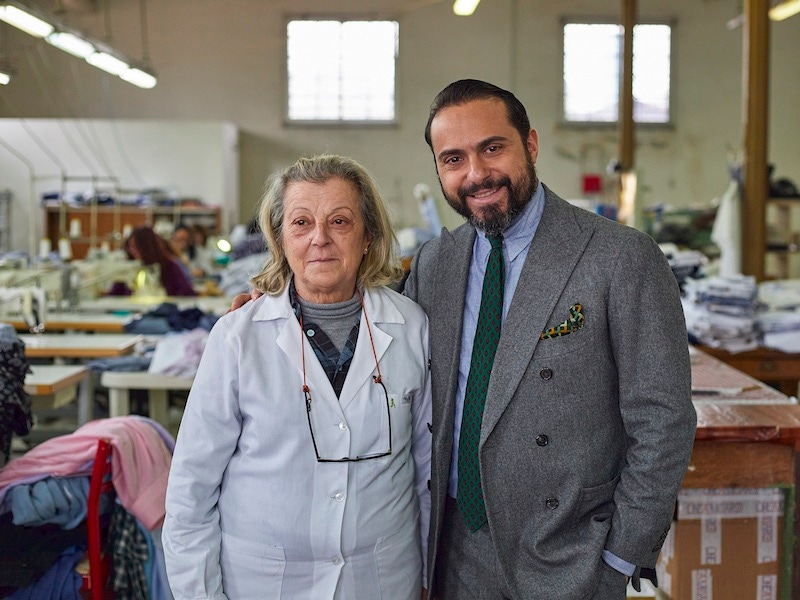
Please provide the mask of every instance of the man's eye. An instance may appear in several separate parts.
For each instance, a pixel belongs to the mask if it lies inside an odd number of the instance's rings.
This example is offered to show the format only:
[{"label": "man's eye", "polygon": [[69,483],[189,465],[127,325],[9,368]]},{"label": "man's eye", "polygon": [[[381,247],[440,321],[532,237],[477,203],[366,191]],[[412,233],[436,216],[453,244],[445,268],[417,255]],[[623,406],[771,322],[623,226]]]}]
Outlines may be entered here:
[{"label": "man's eye", "polygon": [[486,150],[491,153],[494,152],[498,151],[500,148],[500,146],[498,145],[490,145],[492,146],[488,146]]}]

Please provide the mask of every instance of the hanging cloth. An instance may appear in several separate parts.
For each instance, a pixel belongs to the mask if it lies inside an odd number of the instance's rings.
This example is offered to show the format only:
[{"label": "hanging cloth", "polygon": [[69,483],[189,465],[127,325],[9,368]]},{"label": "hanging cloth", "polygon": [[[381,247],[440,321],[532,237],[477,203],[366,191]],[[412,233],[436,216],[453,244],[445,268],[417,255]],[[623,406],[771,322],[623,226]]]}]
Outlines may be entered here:
[{"label": "hanging cloth", "polygon": [[31,401],[24,389],[25,376],[30,371],[30,366],[25,354],[24,342],[17,335],[13,328],[7,324],[0,324],[0,465],[5,464],[9,459],[12,433],[22,436],[28,433],[32,424],[32,416]]}]

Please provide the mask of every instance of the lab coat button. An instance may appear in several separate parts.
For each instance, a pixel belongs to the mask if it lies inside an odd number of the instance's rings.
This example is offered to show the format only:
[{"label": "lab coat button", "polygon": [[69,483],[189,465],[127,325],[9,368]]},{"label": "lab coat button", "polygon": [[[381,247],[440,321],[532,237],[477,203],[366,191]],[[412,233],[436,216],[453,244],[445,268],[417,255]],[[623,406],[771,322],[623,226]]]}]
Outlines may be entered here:
[{"label": "lab coat button", "polygon": [[331,563],[334,565],[336,565],[340,564],[341,560],[337,557],[333,557],[335,558],[331,559]]},{"label": "lab coat button", "polygon": [[344,494],[343,494],[340,492],[331,497],[334,499],[338,502],[342,502],[344,499]]},{"label": "lab coat button", "polygon": [[306,331],[306,335],[309,337],[311,337],[315,336],[315,330],[310,328]]},{"label": "lab coat button", "polygon": [[342,431],[344,431],[348,429],[348,428],[347,424],[343,422],[339,422],[338,424],[338,428]]},{"label": "lab coat button", "polygon": [[540,377],[545,380],[549,380],[552,378],[553,374],[552,370],[549,368],[543,368],[540,372]]}]

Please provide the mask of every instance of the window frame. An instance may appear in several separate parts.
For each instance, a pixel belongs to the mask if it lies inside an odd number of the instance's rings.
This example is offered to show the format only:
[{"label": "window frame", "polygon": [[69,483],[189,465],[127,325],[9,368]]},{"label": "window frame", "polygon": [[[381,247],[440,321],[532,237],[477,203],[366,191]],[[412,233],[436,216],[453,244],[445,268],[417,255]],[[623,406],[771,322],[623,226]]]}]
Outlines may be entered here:
[{"label": "window frame", "polygon": [[[565,35],[565,26],[569,24],[608,25],[621,25],[618,18],[610,17],[582,17],[562,17],[560,21],[561,58],[560,85],[559,123],[561,127],[575,129],[617,129],[619,125],[619,117],[612,121],[589,121],[567,120],[565,112],[565,79],[564,75],[565,59],[564,45]],[[664,25],[670,28],[669,92],[668,119],[664,122],[641,122],[634,120],[634,125],[638,128],[643,128],[657,130],[662,129],[674,129],[676,125],[674,104],[676,84],[675,74],[676,24],[676,18],[640,19],[634,25]],[[622,67],[620,63],[620,80],[622,73]],[[621,84],[621,80],[617,83]]]},{"label": "window frame", "polygon": [[[367,14],[350,14],[346,15],[325,13],[312,14],[306,13],[285,15],[283,25],[282,85],[283,99],[283,123],[285,127],[294,128],[333,128],[337,129],[348,128],[384,128],[395,129],[399,124],[399,88],[400,30],[400,19],[393,15],[371,13]],[[393,119],[373,120],[321,119],[292,119],[289,115],[289,64],[288,30],[289,24],[294,21],[337,21],[341,23],[356,21],[390,21],[396,23],[397,29],[397,37],[394,61],[395,65],[394,76],[394,115]]]}]

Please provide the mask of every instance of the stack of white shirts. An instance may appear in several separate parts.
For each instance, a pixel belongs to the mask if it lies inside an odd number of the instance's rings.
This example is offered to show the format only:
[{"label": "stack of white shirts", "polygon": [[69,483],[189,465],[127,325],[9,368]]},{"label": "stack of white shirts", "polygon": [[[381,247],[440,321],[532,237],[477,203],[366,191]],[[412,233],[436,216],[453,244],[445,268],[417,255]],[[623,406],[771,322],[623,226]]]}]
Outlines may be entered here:
[{"label": "stack of white shirts", "polygon": [[791,353],[800,353],[800,279],[764,282],[759,285],[759,299],[767,307],[766,311],[758,316],[757,323],[762,335],[762,343],[764,347]]},{"label": "stack of white shirts", "polygon": [[689,337],[701,344],[735,353],[758,348],[760,341],[760,335],[756,323],[756,314],[759,308],[758,291],[755,278],[751,276],[738,275],[731,277],[713,277],[702,279],[687,279],[684,284],[684,292],[683,303]]},{"label": "stack of white shirts", "polygon": [[680,250],[677,245],[670,243],[663,243],[659,245],[666,257],[673,273],[682,289],[687,278],[697,278],[702,277],[702,268],[709,263],[708,259],[703,253],[696,250]]}]

